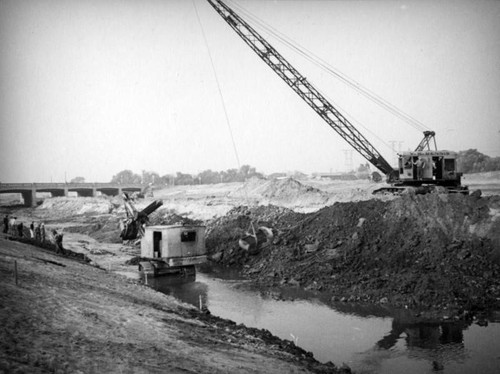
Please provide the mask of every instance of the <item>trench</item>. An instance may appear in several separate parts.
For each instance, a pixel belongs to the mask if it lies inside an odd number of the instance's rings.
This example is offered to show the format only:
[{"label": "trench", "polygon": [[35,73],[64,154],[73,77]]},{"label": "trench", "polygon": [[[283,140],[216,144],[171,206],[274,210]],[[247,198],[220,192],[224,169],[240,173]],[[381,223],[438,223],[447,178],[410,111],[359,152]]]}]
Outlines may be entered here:
[{"label": "trench", "polygon": [[497,349],[500,336],[500,314],[493,314],[487,319],[488,326],[480,326],[476,323],[454,322],[428,323],[412,323],[404,313],[383,306],[340,303],[328,306],[320,296],[295,288],[282,288],[269,291],[257,288],[250,283],[229,273],[206,273],[198,272],[195,278],[185,280],[162,277],[148,280],[150,287],[197,307],[206,306],[212,314],[251,327],[266,329],[280,338],[294,341],[299,346],[313,353],[315,358],[322,362],[332,361],[337,365],[345,363],[358,373],[399,373],[414,374],[439,372],[444,373],[469,373],[475,371],[483,373],[497,373],[500,368],[500,355]]}]

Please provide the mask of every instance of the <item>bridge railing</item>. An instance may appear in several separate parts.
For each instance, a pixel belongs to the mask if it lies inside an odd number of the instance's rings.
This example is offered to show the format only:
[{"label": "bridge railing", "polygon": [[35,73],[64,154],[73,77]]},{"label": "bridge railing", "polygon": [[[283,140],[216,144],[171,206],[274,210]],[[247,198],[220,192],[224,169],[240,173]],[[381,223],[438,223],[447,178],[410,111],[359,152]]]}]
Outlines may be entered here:
[{"label": "bridge railing", "polygon": [[24,187],[41,188],[99,188],[142,188],[146,186],[145,184],[136,184],[132,183],[128,184],[112,183],[55,183],[51,182],[43,183],[0,183],[0,188],[20,188]]},{"label": "bridge railing", "polygon": [[0,187],[19,187],[19,186],[26,187],[30,187],[34,185],[33,183],[0,183]]}]

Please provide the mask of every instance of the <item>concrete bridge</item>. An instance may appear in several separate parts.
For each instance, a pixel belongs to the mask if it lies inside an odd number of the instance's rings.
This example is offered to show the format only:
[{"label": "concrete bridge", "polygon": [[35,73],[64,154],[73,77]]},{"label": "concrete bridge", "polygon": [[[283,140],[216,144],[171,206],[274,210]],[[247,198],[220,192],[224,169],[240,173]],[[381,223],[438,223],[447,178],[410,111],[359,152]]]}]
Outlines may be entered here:
[{"label": "concrete bridge", "polygon": [[99,193],[110,196],[121,195],[122,192],[140,192],[148,185],[140,184],[129,184],[107,183],[0,183],[0,193],[18,193],[22,195],[24,202],[26,206],[36,206],[37,200],[37,192],[51,193],[51,197],[62,196],[68,196],[70,192],[76,192],[77,196],[95,197]]}]

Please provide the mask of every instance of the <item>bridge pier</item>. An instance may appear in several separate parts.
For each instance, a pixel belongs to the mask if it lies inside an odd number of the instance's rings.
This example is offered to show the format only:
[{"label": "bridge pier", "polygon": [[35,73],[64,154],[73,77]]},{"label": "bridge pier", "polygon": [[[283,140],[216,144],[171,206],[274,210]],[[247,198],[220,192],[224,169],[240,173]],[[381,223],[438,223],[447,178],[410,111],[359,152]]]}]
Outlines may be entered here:
[{"label": "bridge pier", "polygon": [[34,188],[29,191],[20,192],[24,201],[24,205],[28,207],[36,207],[36,202],[37,204],[36,197],[36,189]]}]

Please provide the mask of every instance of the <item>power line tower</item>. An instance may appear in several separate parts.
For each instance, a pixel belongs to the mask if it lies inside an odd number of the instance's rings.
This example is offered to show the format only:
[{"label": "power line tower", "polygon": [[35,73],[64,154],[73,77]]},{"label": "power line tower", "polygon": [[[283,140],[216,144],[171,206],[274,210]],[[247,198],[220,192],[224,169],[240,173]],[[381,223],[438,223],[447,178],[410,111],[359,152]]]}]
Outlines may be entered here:
[{"label": "power line tower", "polygon": [[347,170],[349,171],[353,170],[353,154],[354,150],[348,149],[343,149],[345,162],[345,166],[349,169]]}]

